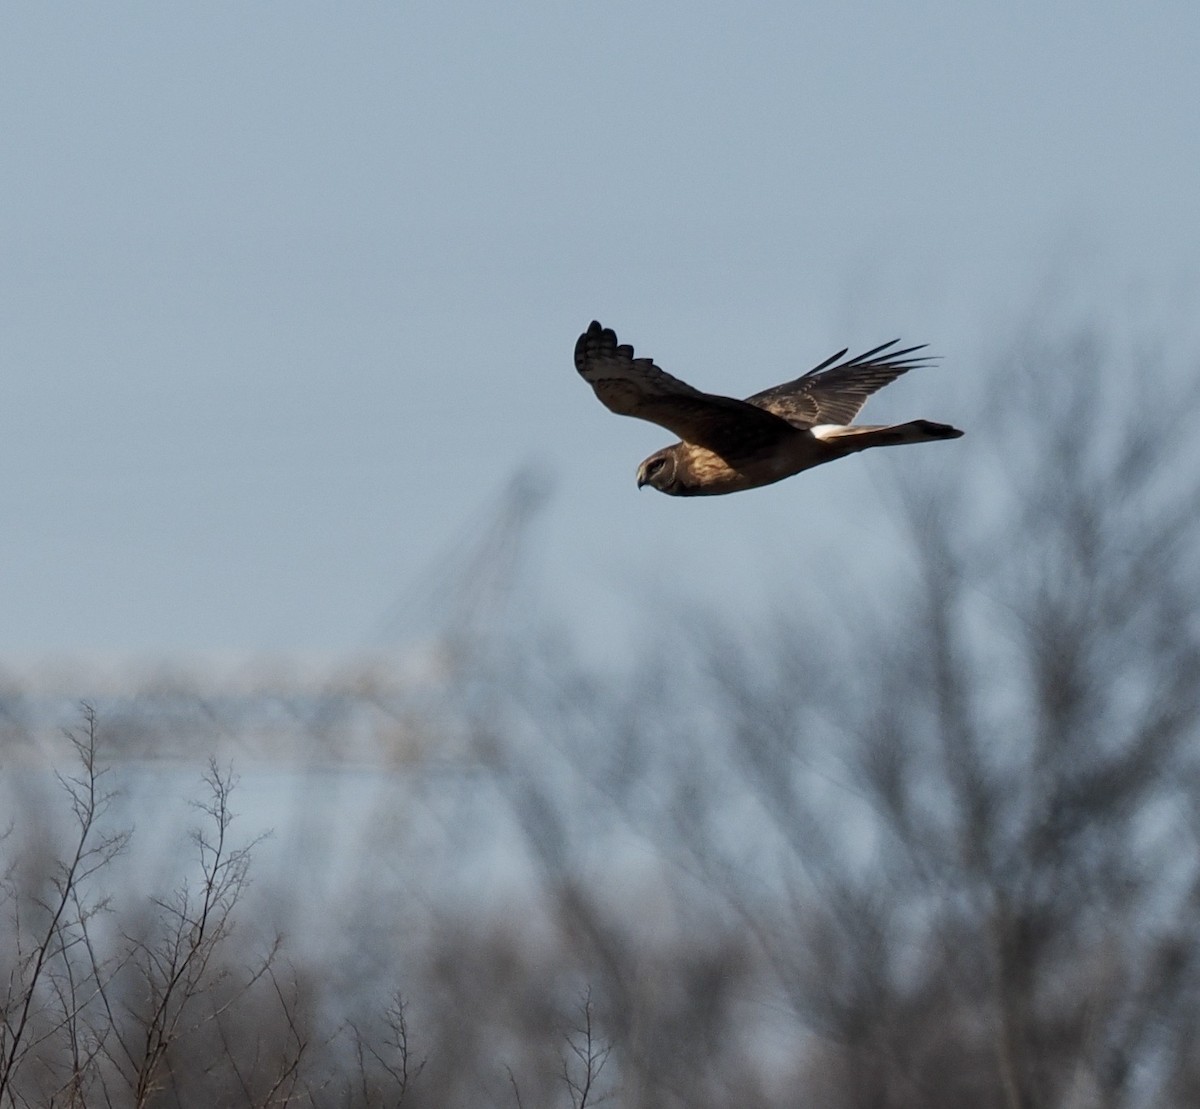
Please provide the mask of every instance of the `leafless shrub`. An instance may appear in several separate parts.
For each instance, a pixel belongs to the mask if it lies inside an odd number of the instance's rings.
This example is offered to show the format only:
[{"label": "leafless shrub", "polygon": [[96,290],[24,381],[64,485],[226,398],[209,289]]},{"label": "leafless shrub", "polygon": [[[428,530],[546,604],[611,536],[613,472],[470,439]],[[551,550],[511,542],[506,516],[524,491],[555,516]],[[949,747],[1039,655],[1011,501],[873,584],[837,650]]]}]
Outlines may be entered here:
[{"label": "leafless shrub", "polygon": [[109,986],[121,962],[120,956],[96,959],[89,943],[89,922],[109,908],[109,898],[91,892],[92,879],[123,851],[130,837],[126,831],[108,832],[99,827],[112,799],[103,786],[104,772],[97,763],[97,719],[90,706],[84,706],[84,731],[69,736],[80,765],[75,776],[57,775],[69,803],[75,832],[72,848],[40,874],[26,875],[30,888],[23,892],[12,867],[5,872],[4,901],[10,916],[11,958],[0,1015],[0,1105],[21,1098],[23,1072],[37,1072],[35,1080],[67,1104],[80,1104],[95,1078],[97,1056],[104,1050],[105,1031],[92,1025],[88,1011]]},{"label": "leafless shrub", "polygon": [[357,1086],[357,1103],[366,1107],[403,1105],[411,1083],[419,1076],[425,1065],[425,1060],[415,1061],[411,1053],[405,1001],[397,992],[377,1021],[382,1026],[369,1032],[353,1021],[348,1022],[355,1062],[354,1082]]},{"label": "leafless shrub", "polygon": [[566,1035],[566,1052],[562,1058],[561,1078],[570,1096],[573,1109],[582,1109],[589,1105],[598,1105],[608,1098],[598,1092],[599,1080],[612,1051],[611,1043],[604,1042],[594,1024],[594,1009],[589,988],[579,1003],[579,1022]]},{"label": "leafless shrub", "polygon": [[210,799],[196,804],[207,823],[191,831],[199,874],[198,888],[193,890],[187,879],[166,897],[153,898],[156,915],[148,935],[129,938],[129,962],[135,974],[137,1002],[126,1002],[130,1028],[123,1022],[114,1022],[117,1045],[109,1054],[130,1085],[134,1104],[141,1109],[170,1079],[169,1055],[179,1039],[225,1012],[268,971],[278,951],[277,944],[230,996],[221,996],[233,971],[219,959],[234,930],[233,912],[245,890],[252,846],[233,848],[227,834],[233,817],[229,807],[232,777],[211,762],[205,780]]},{"label": "leafless shrub", "polygon": [[[341,1085],[337,1026],[324,1030],[314,1014],[312,975],[283,964],[283,938],[276,935],[257,959],[245,959],[245,900],[255,839],[241,845],[231,838],[233,775],[212,761],[203,780],[209,796],[194,806],[202,819],[190,834],[195,876],[185,874],[169,893],[143,901],[114,875],[114,863],[130,842],[130,831],[105,828],[114,793],[103,788],[108,772],[100,766],[97,713],[85,705],[83,732],[70,736],[80,765],[77,774],[56,776],[70,808],[74,837],[64,856],[43,849],[8,864],[3,892],[10,923],[0,1032],[0,1105],[333,1105],[330,1089]],[[362,1071],[361,1090],[336,1102],[349,1105],[398,1105],[421,1068],[410,1066],[406,1017],[399,996],[378,1015],[368,1036],[352,1029]]]}]

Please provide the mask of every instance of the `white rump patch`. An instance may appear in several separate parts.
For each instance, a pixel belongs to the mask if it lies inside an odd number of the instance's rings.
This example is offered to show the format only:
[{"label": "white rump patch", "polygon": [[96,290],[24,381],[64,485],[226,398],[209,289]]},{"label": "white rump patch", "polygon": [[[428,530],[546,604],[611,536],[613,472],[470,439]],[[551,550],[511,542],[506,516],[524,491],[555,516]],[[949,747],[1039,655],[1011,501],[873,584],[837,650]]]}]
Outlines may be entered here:
[{"label": "white rump patch", "polygon": [[839,433],[846,431],[850,425],[844,425],[827,424],[815,426],[809,429],[812,436],[820,440],[824,441],[834,437]]}]

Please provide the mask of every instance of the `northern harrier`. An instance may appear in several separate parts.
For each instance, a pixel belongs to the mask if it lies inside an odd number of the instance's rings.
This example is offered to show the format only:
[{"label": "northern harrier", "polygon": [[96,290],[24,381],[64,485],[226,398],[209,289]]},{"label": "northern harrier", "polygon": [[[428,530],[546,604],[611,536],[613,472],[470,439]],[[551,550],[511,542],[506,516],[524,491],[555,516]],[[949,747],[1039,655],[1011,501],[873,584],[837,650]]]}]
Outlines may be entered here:
[{"label": "northern harrier", "polygon": [[920,419],[897,425],[849,425],[871,394],[909,370],[931,365],[929,358],[913,355],[925,345],[895,350],[897,339],[843,362],[844,349],[800,377],[742,400],[701,392],[661,370],[648,358],[635,358],[631,345],[619,345],[615,333],[594,320],[575,345],[575,365],[604,405],[616,413],[641,418],[665,427],[683,440],[650,455],[638,468],[637,482],[676,496],[725,494],[770,484],[815,466],[868,448],[958,438],[964,433],[951,426]]}]

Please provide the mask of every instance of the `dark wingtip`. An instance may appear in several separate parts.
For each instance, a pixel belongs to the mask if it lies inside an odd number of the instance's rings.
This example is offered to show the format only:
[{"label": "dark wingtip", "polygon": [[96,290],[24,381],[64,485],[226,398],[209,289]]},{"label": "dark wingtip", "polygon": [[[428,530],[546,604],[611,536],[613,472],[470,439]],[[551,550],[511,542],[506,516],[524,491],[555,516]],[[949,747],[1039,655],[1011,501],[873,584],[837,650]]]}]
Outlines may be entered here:
[{"label": "dark wingtip", "polygon": [[922,430],[931,437],[939,439],[954,439],[964,436],[963,431],[951,425],[942,424],[926,420],[921,420]]},{"label": "dark wingtip", "polygon": [[[615,349],[617,345],[617,338],[613,330],[603,327],[599,321],[593,320],[585,331],[578,338],[575,347],[575,361],[576,369],[582,373],[589,355],[604,349]],[[628,352],[632,357],[632,347]]]},{"label": "dark wingtip", "polygon": [[920,368],[939,359],[938,355],[922,355],[917,358],[908,358],[904,357],[928,349],[928,344],[923,343],[896,350],[891,349],[901,342],[901,338],[895,338],[849,360],[846,365],[855,365],[869,363],[878,356],[886,353],[886,357],[878,358],[879,362],[890,366],[908,369]]}]

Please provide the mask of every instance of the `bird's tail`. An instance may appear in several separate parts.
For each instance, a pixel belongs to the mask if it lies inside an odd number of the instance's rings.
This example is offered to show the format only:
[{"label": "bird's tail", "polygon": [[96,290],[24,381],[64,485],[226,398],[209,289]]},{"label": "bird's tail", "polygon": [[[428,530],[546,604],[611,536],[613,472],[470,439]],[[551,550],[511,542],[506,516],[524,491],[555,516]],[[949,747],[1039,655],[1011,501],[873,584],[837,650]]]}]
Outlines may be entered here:
[{"label": "bird's tail", "polygon": [[953,426],[920,419],[897,425],[825,425],[810,429],[813,436],[825,442],[837,445],[848,453],[875,447],[924,442],[961,437],[964,433]]}]

